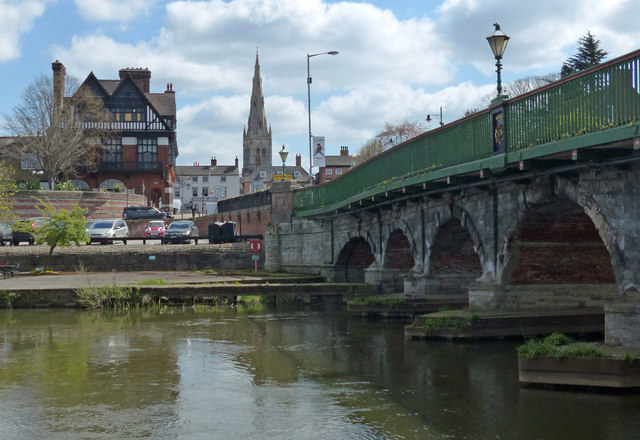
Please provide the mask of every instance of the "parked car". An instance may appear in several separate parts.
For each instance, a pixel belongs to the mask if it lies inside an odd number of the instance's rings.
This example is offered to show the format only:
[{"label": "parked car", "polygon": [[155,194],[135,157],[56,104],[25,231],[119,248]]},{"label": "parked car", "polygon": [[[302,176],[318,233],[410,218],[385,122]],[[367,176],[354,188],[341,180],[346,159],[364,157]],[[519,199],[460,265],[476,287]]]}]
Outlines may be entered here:
[{"label": "parked car", "polygon": [[162,244],[169,243],[190,243],[193,238],[196,244],[198,243],[199,231],[197,225],[192,220],[180,220],[172,222],[167,228],[162,239]]},{"label": "parked car", "polygon": [[165,231],[167,227],[164,220],[153,220],[149,221],[144,230],[145,237],[160,237],[164,236]]},{"label": "parked car", "polygon": [[12,230],[12,242],[15,247],[22,242],[26,242],[30,245],[34,245],[35,239],[34,234],[44,223],[49,221],[49,217],[33,217],[18,222],[19,227],[14,227]]},{"label": "parked car", "polygon": [[98,242],[102,244],[113,243],[117,240],[121,240],[126,246],[129,233],[128,226],[124,220],[120,219],[98,219],[93,223],[92,228],[88,230],[87,234],[89,238],[89,243]]},{"label": "parked car", "polygon": [[0,223],[0,245],[3,246],[8,243],[10,244],[12,241],[12,229],[10,225],[5,223]]},{"label": "parked car", "polygon": [[167,217],[166,212],[161,211],[156,208],[149,206],[129,206],[124,208],[123,209],[123,219],[127,220],[142,219],[163,219]]}]

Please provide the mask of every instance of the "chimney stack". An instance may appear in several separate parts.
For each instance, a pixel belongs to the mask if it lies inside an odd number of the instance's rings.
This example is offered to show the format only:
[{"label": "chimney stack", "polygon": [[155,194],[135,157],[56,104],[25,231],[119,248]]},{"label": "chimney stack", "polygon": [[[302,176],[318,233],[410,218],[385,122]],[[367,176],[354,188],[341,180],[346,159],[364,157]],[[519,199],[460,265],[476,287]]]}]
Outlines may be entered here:
[{"label": "chimney stack", "polygon": [[235,167],[237,168],[239,167],[239,163],[237,155],[235,158]]},{"label": "chimney stack", "polygon": [[127,75],[131,76],[134,81],[142,91],[144,93],[150,93],[150,81],[151,73],[149,69],[145,68],[123,68],[119,70],[119,74],[120,80],[124,79]]},{"label": "chimney stack", "polygon": [[301,167],[301,156],[300,154],[296,154],[296,167]]},{"label": "chimney stack", "polygon": [[348,146],[341,146],[340,155],[343,156],[347,156],[349,155]]},{"label": "chimney stack", "polygon": [[214,157],[212,157],[211,160],[211,167],[213,167],[217,166],[217,159]]},{"label": "chimney stack", "polygon": [[66,69],[64,65],[57,60],[52,63],[53,77],[53,85],[54,105],[55,105],[61,108],[62,107],[65,94],[65,83]]}]

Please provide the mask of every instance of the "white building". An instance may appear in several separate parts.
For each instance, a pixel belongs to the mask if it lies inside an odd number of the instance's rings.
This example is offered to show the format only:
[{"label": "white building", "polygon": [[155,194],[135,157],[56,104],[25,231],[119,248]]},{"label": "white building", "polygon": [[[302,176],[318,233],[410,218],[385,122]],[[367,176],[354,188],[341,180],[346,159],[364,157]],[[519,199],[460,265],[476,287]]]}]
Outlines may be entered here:
[{"label": "white building", "polygon": [[218,165],[216,157],[211,159],[211,164],[203,166],[196,163],[191,166],[176,166],[175,170],[176,176],[176,181],[174,185],[174,199],[179,199],[183,212],[188,211],[192,201],[200,214],[215,214],[215,206],[219,200],[240,196],[240,178],[237,156],[234,165]]}]

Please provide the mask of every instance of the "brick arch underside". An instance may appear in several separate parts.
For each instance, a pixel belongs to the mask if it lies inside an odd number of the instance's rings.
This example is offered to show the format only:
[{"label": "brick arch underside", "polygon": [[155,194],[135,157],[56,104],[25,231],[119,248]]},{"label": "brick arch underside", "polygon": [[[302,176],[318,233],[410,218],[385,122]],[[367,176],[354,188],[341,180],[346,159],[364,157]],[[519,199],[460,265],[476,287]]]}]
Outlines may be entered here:
[{"label": "brick arch underside", "polygon": [[511,259],[507,267],[505,280],[507,284],[517,285],[550,284],[610,284],[616,282],[610,255],[593,223],[580,206],[564,197],[550,202],[534,205],[520,223],[517,228],[511,248]]},{"label": "brick arch underside", "polygon": [[350,240],[342,249],[337,259],[336,268],[336,281],[341,282],[365,282],[365,277],[364,272],[375,260],[371,247],[367,241],[361,237],[355,237]]},{"label": "brick arch underside", "polygon": [[391,275],[391,287],[396,291],[402,291],[404,288],[404,278],[415,265],[415,261],[410,240],[401,229],[394,229],[390,234],[387,240],[384,258],[384,270]]},{"label": "brick arch underside", "polygon": [[482,267],[480,258],[476,252],[472,238],[468,231],[462,227],[457,219],[450,219],[439,228],[431,248],[429,265],[432,277],[438,281],[441,293],[467,293],[469,284],[482,276]]}]

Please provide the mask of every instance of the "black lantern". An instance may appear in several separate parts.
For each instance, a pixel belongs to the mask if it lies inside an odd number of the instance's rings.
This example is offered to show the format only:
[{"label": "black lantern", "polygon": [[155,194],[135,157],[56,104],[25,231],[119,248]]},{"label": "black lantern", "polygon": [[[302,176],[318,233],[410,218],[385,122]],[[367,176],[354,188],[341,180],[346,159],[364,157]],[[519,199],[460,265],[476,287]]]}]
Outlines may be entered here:
[{"label": "black lantern", "polygon": [[280,157],[282,161],[283,167],[283,181],[285,178],[285,164],[287,157],[289,153],[286,151],[285,146],[283,143],[282,149],[279,152]]},{"label": "black lantern", "polygon": [[499,23],[494,23],[495,29],[493,33],[486,37],[496,60],[497,84],[497,88],[498,96],[500,96],[502,92],[501,77],[501,68],[502,66],[500,61],[506,49],[508,41],[510,37],[506,35],[503,31],[501,31]]}]

